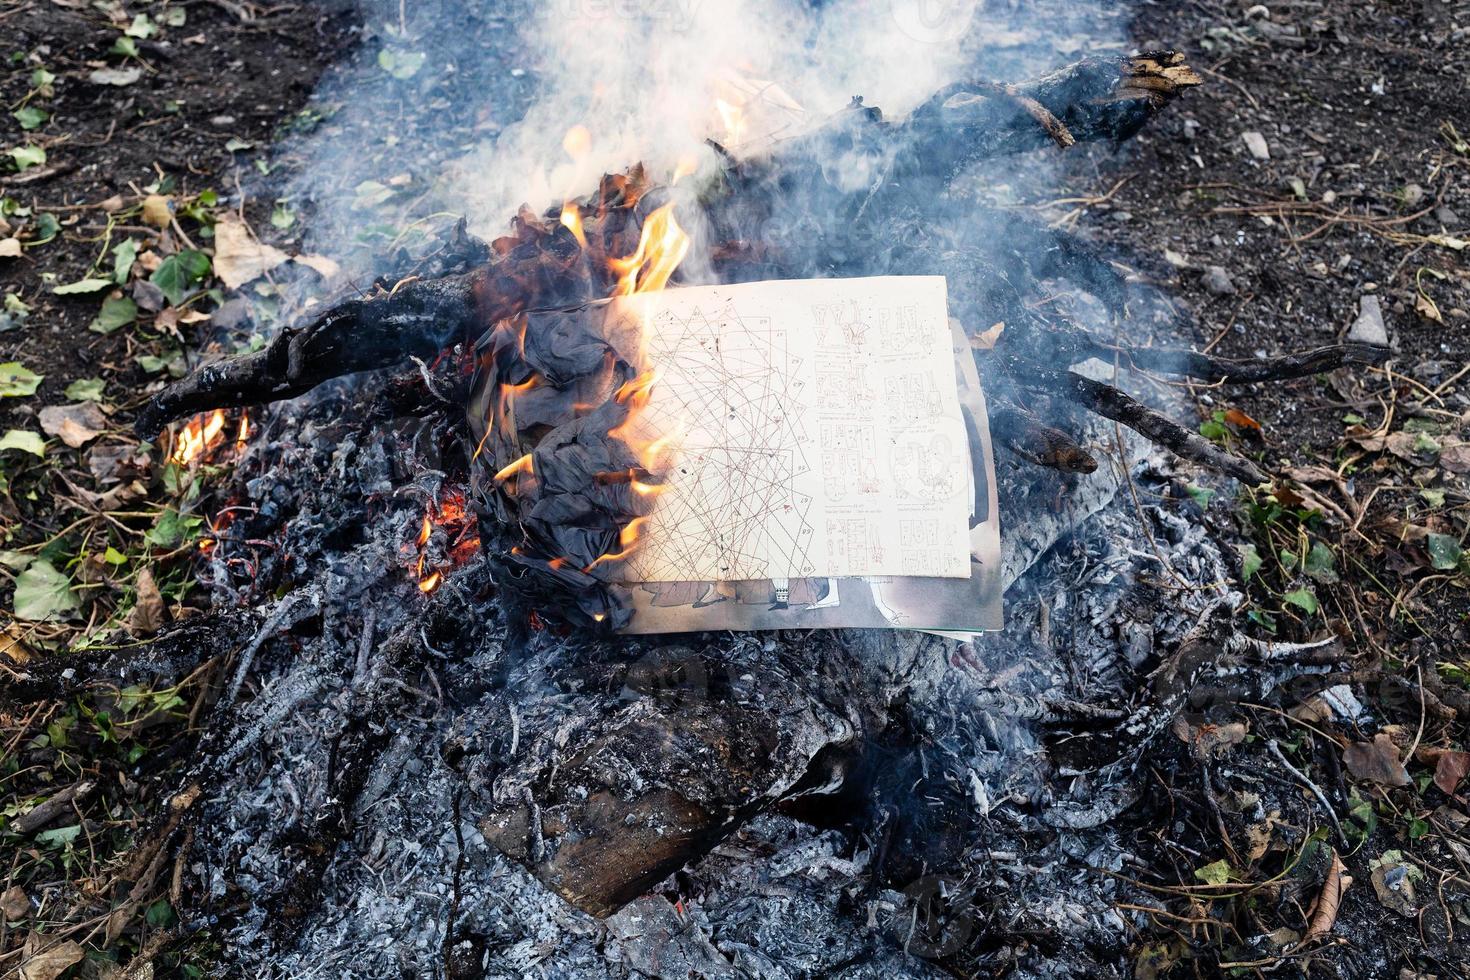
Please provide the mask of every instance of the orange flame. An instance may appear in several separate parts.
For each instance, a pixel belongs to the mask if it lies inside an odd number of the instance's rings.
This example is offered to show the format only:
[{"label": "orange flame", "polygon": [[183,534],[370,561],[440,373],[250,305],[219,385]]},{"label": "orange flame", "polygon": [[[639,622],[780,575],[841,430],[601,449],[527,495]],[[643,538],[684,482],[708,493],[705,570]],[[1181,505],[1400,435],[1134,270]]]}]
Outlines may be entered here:
[{"label": "orange flame", "polygon": [[588,248],[579,207],[574,201],[568,201],[564,204],[560,217],[560,223],[570,230],[583,249]]},{"label": "orange flame", "polygon": [[198,460],[215,444],[226,424],[224,412],[217,409],[211,413],[198,415],[189,421],[178,434],[173,452],[170,457],[170,461],[180,465],[188,465]]},{"label": "orange flame", "polygon": [[687,253],[690,246],[690,238],[677,223],[671,203],[662,206],[649,215],[642,226],[639,243],[634,253],[626,258],[609,260],[610,268],[620,277],[613,296],[624,296],[662,289]]},{"label": "orange flame", "polygon": [[594,560],[584,571],[589,573],[600,564],[625,560],[634,551],[642,532],[643,527],[649,519],[645,517],[635,517],[619,531],[619,551],[603,555]]},{"label": "orange flame", "polygon": [[524,471],[529,475],[534,475],[532,454],[527,453],[495,474],[494,481],[501,482]]}]

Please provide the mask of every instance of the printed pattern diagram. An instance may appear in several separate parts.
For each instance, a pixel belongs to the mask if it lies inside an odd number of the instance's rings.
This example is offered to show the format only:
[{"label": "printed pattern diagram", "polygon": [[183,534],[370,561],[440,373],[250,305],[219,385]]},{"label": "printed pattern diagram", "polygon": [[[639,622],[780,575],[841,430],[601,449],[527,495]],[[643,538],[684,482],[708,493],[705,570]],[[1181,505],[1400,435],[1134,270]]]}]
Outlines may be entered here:
[{"label": "printed pattern diagram", "polygon": [[650,434],[673,433],[677,447],[669,490],[659,498],[645,537],[630,561],[630,581],[745,580],[804,576],[816,567],[810,553],[814,532],[809,516],[813,498],[800,487],[812,470],[806,454],[811,442],[802,428],[800,365],[789,349],[787,334],[765,317],[743,317],[731,306],[712,316],[695,309],[686,314],[660,313],[646,338],[645,354],[660,374],[643,420]]}]

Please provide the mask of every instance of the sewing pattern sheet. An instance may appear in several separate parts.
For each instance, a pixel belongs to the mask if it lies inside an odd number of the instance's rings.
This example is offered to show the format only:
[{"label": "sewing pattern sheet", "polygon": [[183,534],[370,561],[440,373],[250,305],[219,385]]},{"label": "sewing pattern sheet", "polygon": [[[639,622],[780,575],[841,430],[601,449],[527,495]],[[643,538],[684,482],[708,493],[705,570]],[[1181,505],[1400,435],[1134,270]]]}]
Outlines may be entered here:
[{"label": "sewing pattern sheet", "polygon": [[669,290],[620,298],[606,314],[621,321],[611,333],[640,338],[642,362],[659,372],[650,401],[635,423],[646,439],[671,438],[669,489],[659,496],[626,570],[628,582],[678,582],[891,575],[960,578],[970,576],[969,522],[973,492],[970,446],[958,396],[943,277],[883,277],[862,279],[780,281]]}]

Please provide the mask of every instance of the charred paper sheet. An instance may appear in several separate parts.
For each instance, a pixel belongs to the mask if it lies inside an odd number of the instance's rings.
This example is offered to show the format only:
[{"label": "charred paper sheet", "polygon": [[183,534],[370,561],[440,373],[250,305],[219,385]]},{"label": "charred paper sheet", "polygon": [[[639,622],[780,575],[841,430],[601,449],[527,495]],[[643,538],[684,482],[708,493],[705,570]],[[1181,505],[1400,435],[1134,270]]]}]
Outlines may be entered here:
[{"label": "charred paper sheet", "polygon": [[[644,493],[608,554],[586,546],[571,562],[550,559],[551,571],[566,579],[573,564],[609,587],[632,612],[623,632],[830,627],[899,627],[967,633],[1000,628],[999,542],[992,460],[983,398],[966,337],[949,321],[943,277],[778,281],[672,289],[626,296],[573,311],[534,312],[499,337],[515,333],[541,384],[496,374],[502,397],[478,397],[497,430],[514,432],[514,447],[494,454],[502,476],[528,430],[563,421],[557,402],[576,401],[582,413],[536,441],[512,494],[517,507],[544,516],[555,510],[582,524],[587,509],[551,495],[573,469],[604,485],[627,461],[588,437],[588,431],[610,433],[637,459],[623,484]],[[646,391],[636,404],[598,419],[617,391],[627,393],[627,372],[636,371]],[[592,492],[593,511],[611,493]],[[531,538],[568,537],[554,528]]]}]

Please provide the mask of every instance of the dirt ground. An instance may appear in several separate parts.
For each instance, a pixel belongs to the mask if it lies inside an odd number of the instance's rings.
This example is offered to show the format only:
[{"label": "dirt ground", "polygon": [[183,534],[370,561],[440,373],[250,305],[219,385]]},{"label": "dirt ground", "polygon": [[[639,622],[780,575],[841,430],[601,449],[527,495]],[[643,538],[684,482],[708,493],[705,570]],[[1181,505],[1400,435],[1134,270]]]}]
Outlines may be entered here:
[{"label": "dirt ground", "polygon": [[[1066,186],[1023,207],[1103,245],[1124,269],[1177,298],[1183,329],[1198,348],[1244,358],[1332,344],[1377,310],[1395,357],[1386,365],[1240,391],[1191,388],[1201,432],[1285,477],[1273,494],[1211,492],[1219,481],[1198,477],[1200,514],[1237,539],[1255,636],[1299,640],[1335,632],[1354,656],[1344,682],[1363,700],[1362,712],[1336,715],[1309,691],[1292,711],[1244,706],[1207,716],[1211,730],[1244,723],[1247,760],[1276,745],[1346,815],[1344,861],[1356,881],[1338,911],[1336,945],[1382,950],[1368,973],[1361,956],[1343,976],[1470,976],[1470,835],[1466,778],[1470,697],[1470,480],[1470,2],[1224,4],[1220,1],[1138,4],[1134,41],[1183,50],[1206,82],[1123,150],[1079,149],[1066,161]],[[75,656],[124,628],[143,636],[187,608],[210,474],[168,465],[165,450],[137,445],[127,425],[150,391],[187,370],[201,341],[230,324],[229,293],[208,261],[216,228],[239,220],[275,247],[298,252],[310,203],[275,200],[272,143],[321,122],[307,101],[321,69],[355,45],[355,17],[336,6],[263,6],[219,0],[100,6],[74,0],[0,2],[0,150],[0,644],[0,673],[18,674],[32,658]],[[11,975],[37,933],[71,936],[78,961],[41,976],[95,976],[145,950],[163,975],[206,975],[216,951],[209,924],[188,920],[173,869],[137,846],[136,830],[157,818],[192,728],[198,693],[185,678],[169,689],[122,685],[66,700],[19,702],[0,694],[0,974]],[[1267,950],[1242,938],[1306,927],[1312,904],[1259,888],[1293,869],[1272,825],[1227,804],[1218,827],[1176,817],[1171,790],[1127,817],[1140,857],[1170,878],[1152,934],[1137,937],[1136,976],[1257,975],[1271,967],[1329,976],[1334,960],[1295,954],[1289,936]],[[67,817],[24,832],[16,822],[65,789]],[[1295,827],[1279,836],[1296,842],[1321,828]]]}]

